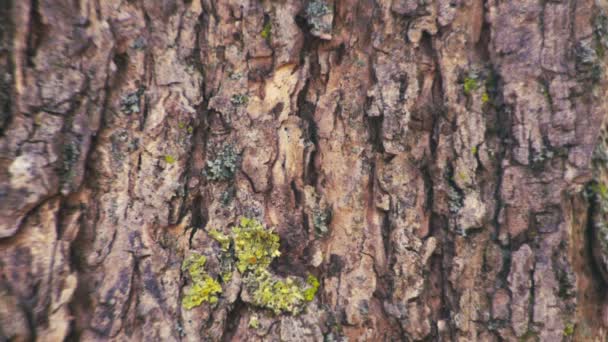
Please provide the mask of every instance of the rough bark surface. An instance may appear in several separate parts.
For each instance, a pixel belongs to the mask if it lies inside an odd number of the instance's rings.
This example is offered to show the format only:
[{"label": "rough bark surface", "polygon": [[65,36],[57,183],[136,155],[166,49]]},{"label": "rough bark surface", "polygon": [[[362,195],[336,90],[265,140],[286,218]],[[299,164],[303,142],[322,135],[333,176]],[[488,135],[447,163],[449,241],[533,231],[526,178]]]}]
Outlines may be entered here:
[{"label": "rough bark surface", "polygon": [[[0,340],[293,341],[606,341],[608,317],[604,305],[608,268],[608,147],[602,129],[608,109],[605,54],[608,43],[607,2],[587,0],[69,0],[0,0]],[[228,234],[241,217],[254,218],[279,233],[282,253],[269,267],[273,275],[301,279],[312,273],[321,281],[317,295],[299,314],[276,314],[254,304],[238,270],[224,279],[218,301],[185,310],[181,301],[192,284],[181,263],[194,252],[206,256],[209,275],[218,278],[223,269],[222,248],[209,234],[213,229]]]}]

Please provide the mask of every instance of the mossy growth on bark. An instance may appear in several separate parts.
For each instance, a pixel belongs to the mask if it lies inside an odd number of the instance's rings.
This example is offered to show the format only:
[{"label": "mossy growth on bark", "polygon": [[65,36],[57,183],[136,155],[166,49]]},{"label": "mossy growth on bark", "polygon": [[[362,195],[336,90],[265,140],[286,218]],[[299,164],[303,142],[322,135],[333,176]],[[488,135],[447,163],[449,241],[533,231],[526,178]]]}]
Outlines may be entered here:
[{"label": "mossy growth on bark", "polygon": [[63,160],[62,167],[60,171],[62,178],[64,184],[74,177],[74,166],[77,163],[81,153],[80,146],[77,142],[69,140],[63,145]]},{"label": "mossy growth on bark", "polygon": [[602,276],[604,281],[608,281],[608,170],[606,162],[608,159],[608,137],[606,131],[602,129],[598,143],[592,156],[593,174],[593,179],[587,185],[583,193],[587,200],[591,203],[590,218],[591,245],[595,263],[599,272]]},{"label": "mossy growth on bark", "polygon": [[272,274],[268,269],[273,259],[281,255],[280,251],[279,235],[271,230],[266,229],[260,222],[246,218],[242,218],[240,224],[232,229],[238,271],[245,275],[245,285],[251,294],[253,304],[270,310],[276,314],[284,313],[297,314],[303,309],[305,303],[312,301],[319,287],[319,281],[314,276],[310,275],[305,283],[300,278],[287,277],[283,279]]},{"label": "mossy growth on bark", "polygon": [[233,145],[229,144],[225,144],[221,149],[213,160],[207,160],[206,167],[204,173],[208,180],[213,181],[227,181],[233,179],[239,163],[239,155]]},{"label": "mossy growth on bark", "polygon": [[331,219],[331,208],[325,208],[324,210],[320,208],[316,208],[313,212],[313,225],[315,229],[315,233],[319,236],[326,236],[329,231],[329,227],[328,225]]},{"label": "mossy growth on bark", "polygon": [[467,95],[471,94],[471,92],[475,90],[479,87],[478,83],[476,79],[472,77],[466,77],[464,80],[463,85],[463,89],[465,94]]},{"label": "mossy growth on bark", "polygon": [[216,229],[211,229],[208,234],[211,237],[219,243],[220,243],[221,247],[223,251],[228,251],[228,250],[230,246],[230,238],[226,235]]},{"label": "mossy growth on bark", "polygon": [[305,303],[313,300],[319,286],[319,281],[310,274],[306,283],[292,277],[280,278],[270,273],[268,267],[274,258],[279,256],[280,238],[275,232],[265,229],[263,225],[255,219],[242,218],[238,226],[233,227],[232,232],[237,260],[237,269],[245,275],[244,282],[252,297],[252,304],[271,310],[276,314],[285,313],[297,314],[302,310]]},{"label": "mossy growth on bark", "polygon": [[132,92],[126,94],[121,97],[120,102],[120,108],[122,112],[128,115],[140,113],[141,110],[140,105],[140,99],[144,92],[144,88],[140,88]]},{"label": "mossy growth on bark", "polygon": [[[296,315],[302,311],[306,303],[313,300],[320,285],[318,279],[312,275],[308,276],[306,280],[296,277],[289,276],[284,278],[274,275],[269,271],[269,267],[274,258],[280,256],[280,239],[277,233],[264,227],[258,220],[247,218],[241,218],[240,223],[233,227],[229,236],[215,229],[209,230],[208,235],[219,243],[222,251],[220,258],[230,264],[222,274],[223,283],[229,282],[232,278],[226,275],[231,271],[234,264],[243,277],[243,282],[249,297],[245,301],[259,307],[271,310],[275,314],[287,313]],[[183,303],[187,309],[196,306],[205,301],[216,302],[215,294],[221,293],[221,285],[216,282],[204,271],[205,257],[199,255],[184,262],[184,269],[188,271],[195,284],[187,293]],[[196,278],[203,281],[197,283]]]},{"label": "mossy growth on bark", "polygon": [[490,66],[486,66],[474,65],[461,79],[463,93],[467,96],[474,96],[474,98],[480,100],[482,105],[495,105],[495,98],[497,94],[498,77]]},{"label": "mossy growth on bark", "polygon": [[272,25],[270,20],[267,20],[263,27],[263,28],[260,34],[262,38],[263,38],[268,41],[270,40],[271,36]]},{"label": "mossy growth on bark", "polygon": [[332,11],[331,7],[327,5],[324,1],[316,0],[309,3],[306,9],[306,16],[310,25],[311,25],[313,30],[324,31],[331,30],[331,26],[321,18]]},{"label": "mossy growth on bark", "polygon": [[164,161],[168,164],[172,164],[176,162],[175,156],[174,158],[172,155],[165,155],[164,157]]},{"label": "mossy growth on bark", "polygon": [[249,321],[248,325],[249,327],[254,329],[258,329],[260,325],[258,316],[256,315],[252,315]]},{"label": "mossy growth on bark", "polygon": [[286,313],[297,314],[303,309],[305,303],[313,300],[319,285],[318,281],[315,276],[309,275],[307,284],[302,284],[300,279],[289,277],[282,279],[272,275],[267,269],[261,269],[253,273],[250,273],[244,280],[252,295],[252,303],[257,306],[263,307],[271,310],[276,314]]},{"label": "mossy growth on bark", "polygon": [[608,254],[608,223],[606,219],[608,216],[608,185],[600,181],[596,180],[587,184],[587,188],[585,194],[587,198],[594,202],[595,208],[598,212],[593,221],[593,226],[596,232],[595,236],[597,240],[593,241],[601,248],[603,254]]},{"label": "mossy growth on bark", "polygon": [[311,275],[309,275],[306,282],[310,287],[304,291],[304,299],[309,302],[313,300],[320,285],[319,281],[318,280],[315,276]]},{"label": "mossy growth on bark", "polygon": [[242,106],[247,104],[249,100],[248,96],[245,94],[234,94],[231,98],[231,103],[235,106]]},{"label": "mossy growth on bark", "polygon": [[246,218],[242,218],[239,225],[232,228],[232,232],[235,245],[235,253],[237,260],[237,269],[242,273],[248,270],[255,271],[267,268],[275,257],[280,256],[279,248],[280,246],[278,234],[264,228],[262,224],[256,220]]},{"label": "mossy growth on bark", "polygon": [[192,281],[192,286],[187,290],[182,302],[183,307],[188,310],[200,305],[204,302],[208,302],[212,304],[218,302],[218,295],[222,293],[222,288],[219,282],[206,273],[205,268],[206,256],[194,253],[182,263],[182,270],[187,272]]}]

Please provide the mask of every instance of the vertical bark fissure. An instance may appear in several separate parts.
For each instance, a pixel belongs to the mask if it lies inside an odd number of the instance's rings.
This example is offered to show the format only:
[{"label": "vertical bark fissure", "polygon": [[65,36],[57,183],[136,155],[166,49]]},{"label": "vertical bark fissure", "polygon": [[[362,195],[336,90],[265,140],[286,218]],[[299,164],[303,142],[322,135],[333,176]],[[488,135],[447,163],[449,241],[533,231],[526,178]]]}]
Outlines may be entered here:
[{"label": "vertical bark fissure", "polygon": [[13,57],[14,43],[11,39],[14,35],[14,23],[11,17],[13,4],[11,0],[0,2],[0,72],[3,72],[5,76],[0,79],[0,138],[5,137],[5,129],[9,127],[14,116],[15,106],[12,99],[15,98],[15,78],[14,74],[15,64]]}]

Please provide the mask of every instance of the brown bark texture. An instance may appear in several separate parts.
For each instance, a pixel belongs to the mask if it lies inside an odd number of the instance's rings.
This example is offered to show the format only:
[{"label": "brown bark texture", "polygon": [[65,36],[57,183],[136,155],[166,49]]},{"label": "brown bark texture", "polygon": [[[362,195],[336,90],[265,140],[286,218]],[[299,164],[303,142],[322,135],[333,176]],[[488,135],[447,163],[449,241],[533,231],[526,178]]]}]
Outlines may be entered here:
[{"label": "brown bark texture", "polygon": [[[608,264],[608,138],[603,128],[608,107],[605,52],[608,47],[608,2],[600,0],[0,0],[0,341],[607,341],[608,310],[604,309]],[[261,255],[240,259],[236,232],[243,217],[280,238],[280,254],[265,246]],[[276,308],[256,296],[263,288],[270,297],[281,295],[281,285],[298,309]],[[205,286],[221,287],[190,307],[184,298]],[[235,268],[237,259],[250,265],[271,261],[264,271]],[[317,277],[318,291],[304,301],[299,295]],[[262,278],[275,285],[264,289]],[[198,260],[201,272],[191,271]]]}]

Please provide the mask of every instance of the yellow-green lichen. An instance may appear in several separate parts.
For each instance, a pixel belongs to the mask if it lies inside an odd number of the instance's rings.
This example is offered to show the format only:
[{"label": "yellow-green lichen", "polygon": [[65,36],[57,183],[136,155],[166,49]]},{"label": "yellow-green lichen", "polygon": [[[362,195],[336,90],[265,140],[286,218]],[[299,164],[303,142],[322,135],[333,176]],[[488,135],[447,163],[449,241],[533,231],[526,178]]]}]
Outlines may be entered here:
[{"label": "yellow-green lichen", "polygon": [[194,253],[182,262],[182,271],[187,271],[188,275],[189,275],[193,282],[197,282],[198,280],[202,279],[203,276],[207,274],[204,268],[206,261],[206,256]]},{"label": "yellow-green lichen", "polygon": [[262,31],[261,32],[261,37],[265,39],[265,40],[269,40],[271,36],[271,32],[272,26],[270,20],[268,20],[265,24]]},{"label": "yellow-green lichen", "polygon": [[223,251],[228,251],[228,250],[230,246],[230,238],[226,235],[216,229],[211,229],[208,234],[211,237],[219,243],[220,243],[221,247]]},{"label": "yellow-green lichen", "polygon": [[[277,233],[265,228],[258,220],[246,218],[241,218],[237,226],[232,227],[230,237],[215,229],[208,231],[209,236],[219,242],[222,248],[222,252],[220,256],[220,269],[222,283],[230,282],[235,265],[242,276],[250,304],[270,310],[276,314],[286,313],[297,314],[303,309],[306,303],[313,300],[319,288],[320,284],[316,277],[309,275],[305,282],[302,278],[292,277],[282,278],[271,273],[268,268],[274,258],[279,256],[280,239]],[[184,308],[190,309],[199,305],[204,302],[214,303],[218,301],[218,295],[223,291],[219,282],[207,274],[205,270],[206,256],[194,254],[185,260],[182,266],[182,270],[187,272],[192,281],[192,286],[186,292],[183,301]]]},{"label": "yellow-green lichen", "polygon": [[229,283],[232,278],[232,271],[228,270],[221,273],[222,281],[225,283]]},{"label": "yellow-green lichen", "polygon": [[232,236],[237,260],[236,265],[238,271],[244,275],[244,282],[251,296],[251,304],[271,310],[276,314],[284,313],[297,314],[302,310],[306,302],[313,301],[320,284],[316,277],[309,275],[305,283],[302,279],[290,277],[282,278],[269,273],[268,267],[274,258],[280,256],[279,248],[280,244],[279,236],[271,230],[266,229],[258,220],[242,218],[238,226],[232,227]]},{"label": "yellow-green lichen", "polygon": [[171,164],[175,163],[176,160],[175,157],[174,157],[170,155],[165,155],[164,158],[165,162],[169,164]]},{"label": "yellow-green lichen", "polygon": [[567,323],[565,327],[563,333],[564,336],[569,337],[567,336],[572,336],[574,333],[574,324],[570,323]]},{"label": "yellow-green lichen", "polygon": [[182,304],[185,309],[189,310],[200,305],[204,302],[208,302],[212,304],[218,301],[217,295],[221,293],[222,289],[220,283],[214,279],[207,275],[203,279],[200,283],[194,283],[190,289],[186,293],[183,299]]},{"label": "yellow-green lichen", "polygon": [[219,257],[220,261],[220,276],[223,282],[226,283],[230,282],[234,269],[234,261],[232,255],[228,253],[232,241],[230,237],[221,232],[216,229],[211,229],[208,233],[208,235],[219,243],[221,247],[222,252]]},{"label": "yellow-green lichen", "polygon": [[592,184],[589,187],[590,191],[602,201],[608,201],[608,187],[605,183],[597,182]]},{"label": "yellow-green lichen", "polygon": [[481,100],[483,104],[485,104],[489,102],[490,100],[489,94],[486,92],[485,91],[482,95]]},{"label": "yellow-green lichen", "polygon": [[476,79],[471,77],[466,77],[464,80],[463,89],[465,94],[468,95],[473,91],[477,89],[478,88],[478,84]]},{"label": "yellow-green lichen", "polygon": [[258,315],[252,315],[250,318],[248,325],[250,328],[257,329],[259,328],[259,320],[257,316]]},{"label": "yellow-green lichen", "polygon": [[189,134],[193,133],[193,127],[191,125],[187,125],[187,123],[185,122],[179,122],[178,124],[178,128],[181,130],[186,130]]},{"label": "yellow-green lichen", "polygon": [[320,285],[319,281],[318,280],[315,276],[311,275],[309,275],[306,282],[310,287],[305,290],[304,289],[303,295],[304,293],[304,299],[309,302],[313,300]]},{"label": "yellow-green lichen", "polygon": [[204,302],[215,303],[218,301],[218,296],[222,291],[220,283],[216,280],[207,274],[204,267],[206,262],[206,256],[194,253],[182,263],[182,270],[187,272],[192,281],[192,285],[186,292],[182,302],[183,307],[188,310],[200,305]]},{"label": "yellow-green lichen", "polygon": [[463,182],[467,182],[469,181],[469,177],[466,173],[461,171],[462,172],[458,172],[457,176],[459,181]]},{"label": "yellow-green lichen", "polygon": [[242,273],[248,270],[254,271],[268,267],[273,259],[280,255],[279,248],[279,236],[270,230],[266,230],[261,223],[254,219],[242,218],[239,225],[232,228],[232,232],[237,260],[237,269]]},{"label": "yellow-green lichen", "polygon": [[252,303],[257,306],[263,307],[272,310],[276,315],[284,312],[295,314],[300,312],[305,300],[304,291],[297,281],[290,277],[283,279],[273,276],[268,270],[263,269],[251,274],[244,280],[252,292]]}]

